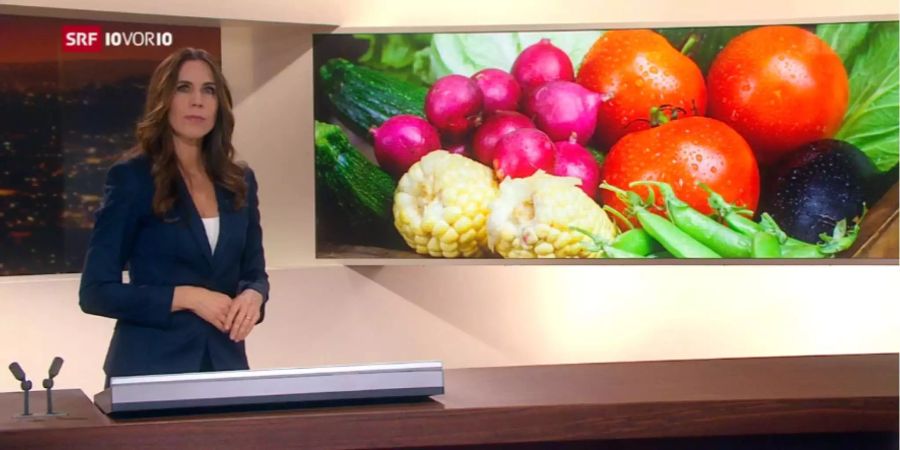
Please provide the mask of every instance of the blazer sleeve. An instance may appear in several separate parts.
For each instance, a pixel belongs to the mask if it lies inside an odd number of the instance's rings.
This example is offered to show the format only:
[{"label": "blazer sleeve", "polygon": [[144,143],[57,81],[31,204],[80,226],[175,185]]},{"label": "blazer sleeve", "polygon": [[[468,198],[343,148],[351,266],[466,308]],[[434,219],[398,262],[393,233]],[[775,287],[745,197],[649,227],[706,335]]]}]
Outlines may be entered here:
[{"label": "blazer sleeve", "polygon": [[131,322],[144,326],[166,328],[170,323],[174,286],[123,284],[122,275],[125,264],[130,258],[138,225],[139,212],[137,206],[140,193],[140,182],[126,164],[115,164],[107,174],[103,202],[98,212],[86,255],[79,291],[79,304],[84,312]]},{"label": "blazer sleeve", "polygon": [[262,294],[263,302],[261,307],[259,323],[263,321],[265,314],[265,307],[269,297],[269,288],[268,275],[266,271],[258,202],[258,185],[253,171],[247,167],[248,195],[247,194],[248,219],[247,234],[241,260],[240,279],[238,289],[239,293],[247,289],[252,289]]}]

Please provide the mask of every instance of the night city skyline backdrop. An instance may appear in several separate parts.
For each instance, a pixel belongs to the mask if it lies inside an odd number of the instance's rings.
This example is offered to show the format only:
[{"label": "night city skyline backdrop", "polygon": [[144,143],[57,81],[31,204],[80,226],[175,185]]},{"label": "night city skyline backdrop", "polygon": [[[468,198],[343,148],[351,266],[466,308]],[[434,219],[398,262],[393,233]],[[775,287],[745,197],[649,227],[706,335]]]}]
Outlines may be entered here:
[{"label": "night city skyline backdrop", "polygon": [[[205,49],[218,59],[221,54],[220,29],[212,27],[169,26],[0,15],[0,275],[18,275],[80,272],[93,222],[93,215],[102,200],[102,189],[108,167],[126,150],[134,145],[134,126],[143,108],[147,81],[158,63],[177,48],[191,46]],[[67,53],[62,51],[62,25],[100,25],[104,31],[163,31],[173,33],[173,45],[169,47],[128,47],[106,48],[96,53]]]}]

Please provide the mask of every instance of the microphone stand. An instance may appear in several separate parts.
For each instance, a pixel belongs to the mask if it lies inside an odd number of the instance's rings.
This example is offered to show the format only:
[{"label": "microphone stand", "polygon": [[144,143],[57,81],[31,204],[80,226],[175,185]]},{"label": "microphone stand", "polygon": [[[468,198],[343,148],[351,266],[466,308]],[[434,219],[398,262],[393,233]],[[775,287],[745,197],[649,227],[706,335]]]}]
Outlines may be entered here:
[{"label": "microphone stand", "polygon": [[24,372],[21,367],[17,362],[14,362],[9,365],[9,369],[17,380],[20,381],[20,387],[23,391],[23,399],[24,403],[23,408],[23,413],[19,415],[13,416],[19,418],[30,417],[29,391],[32,389],[32,382],[28,380]]},{"label": "microphone stand", "polygon": [[52,395],[52,389],[54,385],[54,379],[58,374],[63,363],[63,359],[59,357],[55,357],[52,362],[48,373],[49,377],[43,380],[42,386],[47,390],[46,396],[47,400],[47,409],[46,416],[63,416],[67,413],[61,412],[53,412]]}]

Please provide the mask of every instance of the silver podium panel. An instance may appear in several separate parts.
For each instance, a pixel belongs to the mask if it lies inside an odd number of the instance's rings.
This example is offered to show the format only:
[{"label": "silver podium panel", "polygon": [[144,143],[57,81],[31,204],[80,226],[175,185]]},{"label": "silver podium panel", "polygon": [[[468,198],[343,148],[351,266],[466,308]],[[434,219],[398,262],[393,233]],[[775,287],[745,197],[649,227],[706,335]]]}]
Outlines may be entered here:
[{"label": "silver podium panel", "polygon": [[415,362],[408,363],[302,368],[233,371],[123,377],[112,377],[108,388],[94,396],[94,402],[105,414],[203,407],[216,407],[246,405],[270,405],[299,402],[416,397],[444,394],[443,365],[439,362]]}]

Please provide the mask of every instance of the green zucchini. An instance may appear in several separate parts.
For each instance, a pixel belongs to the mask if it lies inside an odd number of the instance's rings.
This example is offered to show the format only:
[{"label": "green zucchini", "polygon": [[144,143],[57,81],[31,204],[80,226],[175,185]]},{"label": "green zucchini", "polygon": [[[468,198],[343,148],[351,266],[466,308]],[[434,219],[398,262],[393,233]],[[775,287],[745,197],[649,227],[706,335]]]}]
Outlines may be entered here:
[{"label": "green zucchini", "polygon": [[427,88],[402,81],[366,67],[360,66],[341,58],[334,58],[325,63],[319,70],[325,93],[339,114],[355,132],[371,141],[371,129],[378,126],[391,117],[401,114],[410,114],[425,117],[424,106]]},{"label": "green zucchini", "polygon": [[371,162],[357,149],[353,146],[340,127],[327,123],[315,121],[315,168],[318,186],[322,186],[328,190],[333,200],[346,217],[352,229],[378,228],[392,223],[392,204],[396,183],[391,176]]}]

